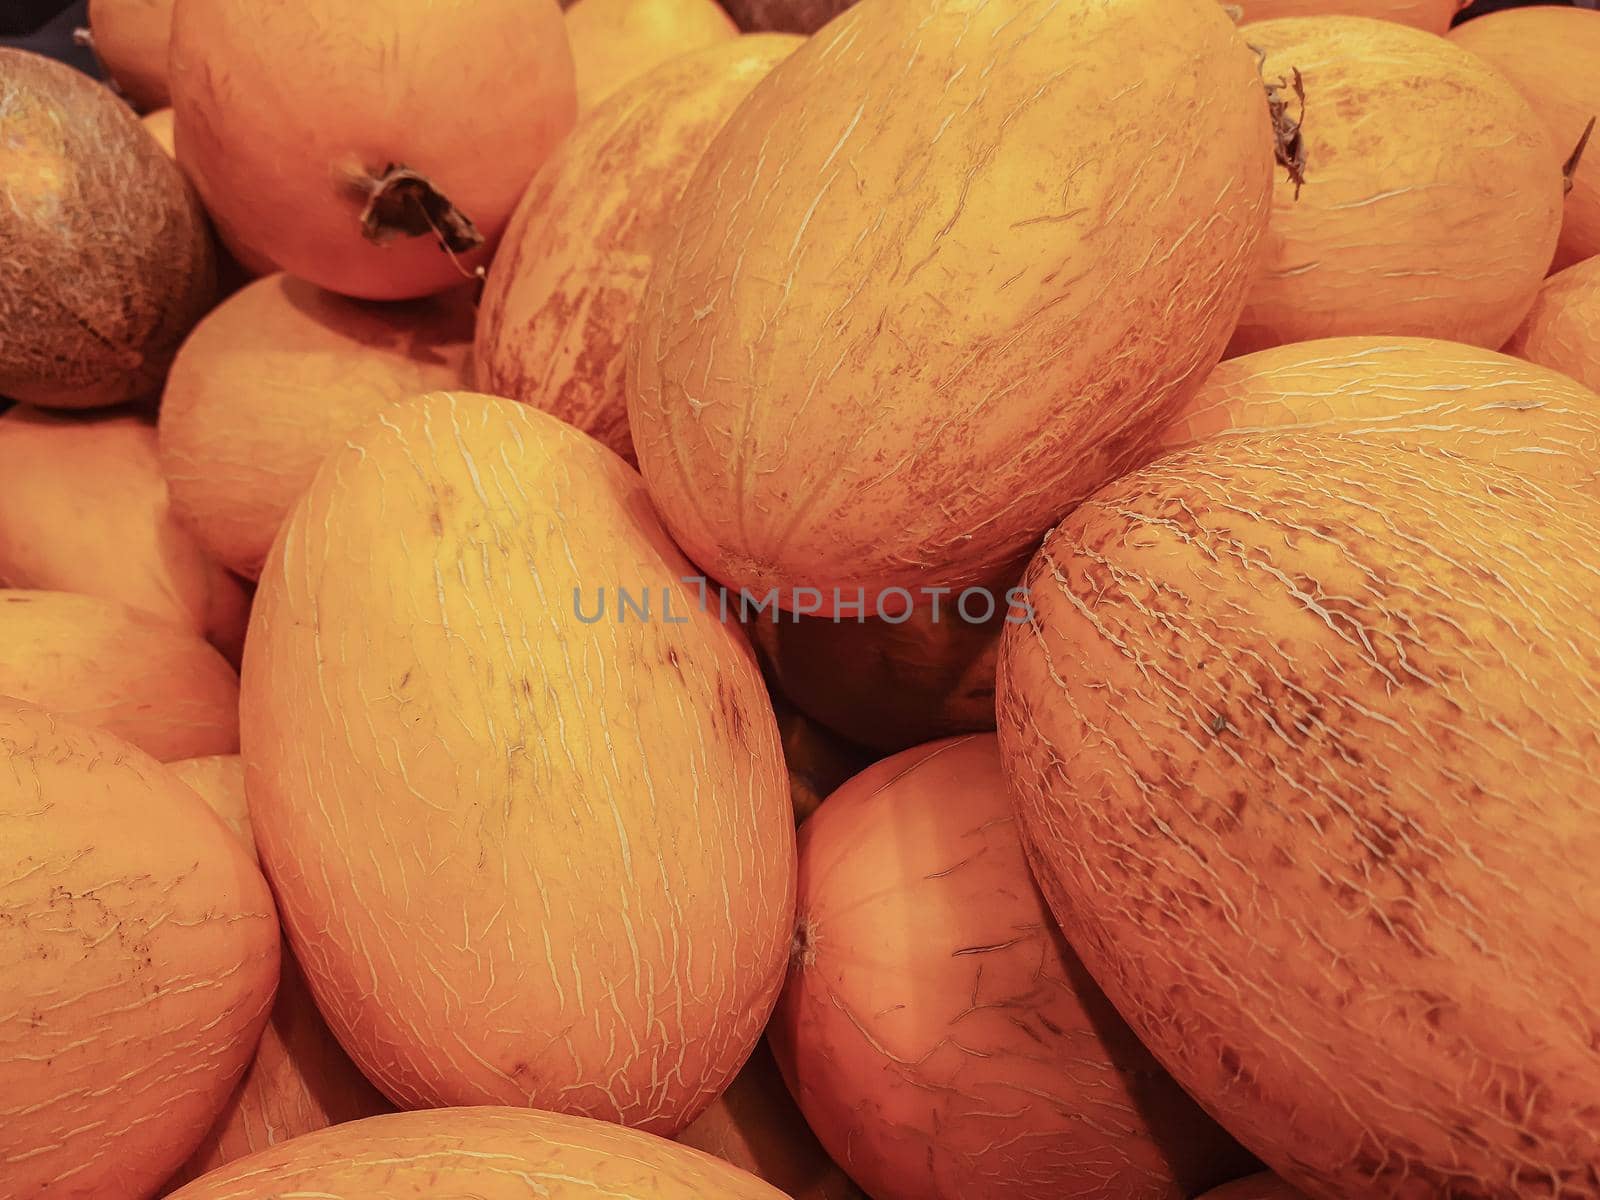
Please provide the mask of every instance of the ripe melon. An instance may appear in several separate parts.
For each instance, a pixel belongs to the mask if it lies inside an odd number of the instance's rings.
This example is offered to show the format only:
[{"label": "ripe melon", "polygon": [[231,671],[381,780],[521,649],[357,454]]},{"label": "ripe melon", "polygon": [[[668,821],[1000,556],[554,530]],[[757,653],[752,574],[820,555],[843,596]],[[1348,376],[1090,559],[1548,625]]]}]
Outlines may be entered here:
[{"label": "ripe melon", "polygon": [[239,574],[255,579],[289,508],[310,481],[322,459],[359,427],[396,400],[465,383],[474,316],[470,298],[463,293],[403,304],[380,305],[345,299],[279,273],[249,284],[204,318],[180,351],[166,382],[159,422],[161,461],[178,515],[210,553]]},{"label": "ripe melon", "polygon": [[400,1105],[515,1104],[596,1116],[671,1135],[691,1121],[732,1079],[759,1037],[781,982],[793,928],[794,828],[777,728],[751,651],[679,581],[692,572],[658,523],[638,476],[604,447],[551,416],[507,400],[444,392],[392,408],[325,462],[286,524],[264,571],[246,651],[242,713],[247,792],[257,840],[294,948],[329,1025],[366,1075]]},{"label": "ripe melon", "polygon": [[412,298],[447,290],[485,261],[531,176],[573,124],[573,63],[559,9],[553,0],[319,0],[314,4],[263,4],[256,0],[178,0],[174,14],[170,66],[179,161],[194,181],[227,243],[241,247],[245,262],[260,258],[327,289],[371,300]]},{"label": "ripe melon", "polygon": [[88,17],[94,52],[119,90],[138,111],[146,112],[170,105],[167,64],[175,0],[88,0]]},{"label": "ripe melon", "polygon": [[1471,0],[1338,0],[1225,0],[1228,5],[1240,10],[1242,22],[1251,22],[1288,17],[1314,17],[1338,15],[1356,16],[1384,20],[1418,28],[1440,36],[1448,30],[1454,17]]},{"label": "ripe melon", "polygon": [[[1560,155],[1568,156],[1578,145],[1589,122],[1600,115],[1600,15],[1589,9],[1554,5],[1537,5],[1486,14],[1463,23],[1449,34],[1455,44],[1482,57],[1513,83],[1545,122]],[[1559,269],[1600,254],[1600,144],[1589,144],[1578,162],[1566,200],[1562,231],[1554,265]]]},{"label": "ripe melon", "polygon": [[1524,323],[1506,346],[1506,352],[1555,370],[1594,389],[1600,389],[1600,257],[1595,257],[1559,272],[1545,281]]},{"label": "ripe melon", "polygon": [[824,1146],[874,1200],[1089,1200],[1183,1200],[1250,1167],[1251,1160],[1162,1071],[1099,992],[1058,931],[1028,872],[993,734],[922,746],[880,762],[839,789],[801,829],[798,925],[790,974],[769,1034],[776,1058],[801,1109]]},{"label": "ripe melon", "polygon": [[578,112],[587,113],[624,86],[675,57],[738,37],[738,28],[715,0],[579,0],[566,8],[565,23],[574,62]]},{"label": "ripe melon", "polygon": [[1159,415],[1191,391],[1219,357],[1254,266],[1269,201],[1272,141],[1255,58],[1214,0],[997,0],[985,5],[867,0],[809,40],[756,87],[715,139],[686,187],[652,273],[630,359],[629,418],[635,447],[653,499],[683,550],[712,577],[761,597],[776,586],[788,608],[798,588],[865,590],[983,582],[1024,557],[1050,523],[1125,461]]},{"label": "ripe melon", "polygon": [[1303,1194],[1272,1173],[1260,1173],[1225,1185],[1206,1193],[1200,1200],[1304,1200]]},{"label": "ripe melon", "polygon": [[1600,816],[1592,776],[1600,754],[1600,499],[1435,449],[1305,433],[1221,439],[1170,456],[1107,487],[1062,522],[1028,569],[1036,620],[1009,630],[1001,648],[1000,743],[1034,870],[1067,936],[1124,1017],[1192,1095],[1288,1182],[1317,1197],[1589,1196],[1600,1155],[1600,915]]},{"label": "ripe melon", "polygon": [[244,584],[211,558],[174,514],[158,459],[154,422],[127,413],[87,419],[18,406],[0,418],[0,586],[73,592],[115,599],[207,638],[235,663],[241,653],[250,599]]},{"label": "ripe melon", "polygon": [[175,138],[175,121],[173,108],[165,107],[150,112],[141,118],[141,122],[171,159],[176,159]]},{"label": "ripe melon", "polygon": [[6,114],[0,154],[5,201],[0,207],[0,396],[35,405],[78,408],[104,406],[147,398],[158,388],[178,344],[213,301],[216,289],[214,252],[202,210],[182,174],[123,102],[83,73],[39,55],[0,46],[0,113]]},{"label": "ripe melon", "polygon": [[0,699],[0,1050],[0,1195],[58,1200],[144,1200],[193,1149],[247,1065],[271,1004],[278,969],[278,927],[267,885],[243,848],[198,798],[152,759],[109,733],[83,728],[39,710]]},{"label": "ripe melon", "polygon": [[485,1200],[594,1200],[602,1196],[619,1200],[784,1200],[783,1195],[756,1178],[704,1154],[648,1134],[597,1121],[513,1108],[471,1107],[385,1115],[307,1135],[236,1162],[172,1194],[174,1200],[274,1200],[289,1196],[402,1198],[457,1197]]},{"label": "ripe melon", "polygon": [[0,590],[0,695],[25,701],[82,724],[103,728],[163,762],[238,751],[238,676],[218,652],[193,633],[120,603],[96,597],[46,591]]},{"label": "ripe melon", "polygon": [[[680,57],[628,85],[583,121],[537,176],[519,205],[488,278],[479,310],[475,355],[478,387],[537,406],[581,428],[632,462],[634,454],[628,427],[624,351],[635,323],[656,247],[674,221],[674,203],[708,144],[752,87],[800,43],[796,38],[768,36],[737,39]],[[573,15],[596,0],[583,0]]]},{"label": "ripe melon", "polygon": [[1299,71],[1309,98],[1302,135],[1306,160],[1303,188],[1284,176],[1276,184],[1265,258],[1250,292],[1229,353],[1236,354],[1292,342],[1341,335],[1407,335],[1448,339],[1498,349],[1520,323],[1549,267],[1561,224],[1561,159],[1537,115],[1506,79],[1483,60],[1428,32],[1384,21],[1342,16],[1287,18],[1250,24],[1241,32],[1264,52],[1263,75],[1276,83]]}]

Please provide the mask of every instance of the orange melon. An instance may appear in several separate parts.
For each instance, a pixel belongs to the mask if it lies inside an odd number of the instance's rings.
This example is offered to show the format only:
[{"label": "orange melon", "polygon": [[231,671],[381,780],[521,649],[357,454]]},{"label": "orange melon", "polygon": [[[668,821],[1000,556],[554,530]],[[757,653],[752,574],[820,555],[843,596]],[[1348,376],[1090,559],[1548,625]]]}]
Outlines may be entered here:
[{"label": "orange melon", "polygon": [[82,724],[103,728],[162,761],[230,753],[238,750],[238,677],[219,653],[195,635],[122,604],[101,598],[46,591],[0,590],[0,695],[26,701]]},{"label": "orange melon", "polygon": [[176,155],[175,144],[175,129],[174,112],[169,106],[152,111],[141,118],[142,123],[169,156],[175,159]]},{"label": "orange melon", "polygon": [[587,112],[625,85],[675,57],[738,37],[738,28],[715,0],[578,0],[566,7],[565,23],[574,62],[576,96],[579,113]]},{"label": "orange melon", "polygon": [[166,384],[159,421],[160,458],[177,514],[212,555],[245,577],[255,579],[289,507],[309,483],[322,459],[360,426],[396,400],[464,383],[474,320],[470,298],[463,293],[404,304],[379,305],[346,299],[277,273],[247,285],[202,320],[178,354]]},{"label": "orange melon", "polygon": [[175,0],[88,0],[88,17],[94,52],[119,90],[138,111],[147,112],[168,106],[171,102],[167,76],[167,62]]},{"label": "orange melon", "polygon": [[1276,185],[1265,260],[1252,286],[1230,352],[1236,354],[1296,341],[1343,335],[1411,335],[1454,340],[1498,349],[1520,323],[1550,265],[1561,223],[1561,156],[1532,108],[1490,64],[1429,32],[1358,16],[1286,18],[1249,24],[1241,32],[1265,53],[1263,75],[1274,83],[1301,72],[1309,106],[1302,133],[1306,160],[1304,187],[1282,177]]},{"label": "orange melon", "polygon": [[1188,1091],[1287,1182],[1316,1197],[1588,1195],[1600,1157],[1600,896],[1592,867],[1600,853],[1600,809],[1590,777],[1600,754],[1600,499],[1440,450],[1302,432],[1219,439],[1172,455],[1107,487],[1062,522],[1027,571],[1036,620],[1007,631],[999,671],[1000,745],[1034,871],[1068,937],[1123,1016]]},{"label": "orange melon", "polygon": [[793,927],[794,829],[777,730],[752,653],[736,632],[697,607],[683,577],[692,572],[658,523],[637,474],[598,443],[552,417],[508,400],[444,392],[391,408],[324,463],[284,527],[263,574],[246,653],[242,713],[246,783],[253,827],[293,945],[328,1024],[367,1076],[400,1105],[518,1104],[602,1117],[669,1135],[687,1125],[732,1079],[759,1037],[780,986]]},{"label": "orange melon", "polygon": [[266,883],[242,847],[198,799],[155,761],[106,731],[85,729],[40,710],[0,699],[0,703],[0,980],[0,1195],[68,1200],[143,1200],[188,1156],[247,1065],[272,1001],[278,967],[278,926]]},{"label": "orange melon", "polygon": [[1206,1193],[1200,1200],[1304,1200],[1303,1194],[1272,1173],[1261,1173],[1225,1185]]},{"label": "orange melon", "polygon": [[1554,274],[1544,283],[1525,321],[1507,345],[1506,352],[1565,374],[1592,389],[1600,389],[1600,258],[1593,258]]},{"label": "orange melon", "polygon": [[1311,17],[1343,15],[1380,19],[1418,28],[1441,36],[1448,30],[1454,17],[1471,0],[1339,0],[1227,0],[1228,4],[1240,10],[1244,23],[1288,17]]},{"label": "orange melon", "polygon": [[[1085,0],[1000,0],[978,8],[942,0],[928,8],[890,2],[857,5],[806,42],[753,90],[708,148],[675,209],[672,233],[659,249],[630,355],[629,422],[650,493],[679,544],[712,578],[794,608],[800,587],[832,592],[985,582],[1020,560],[1074,500],[1117,471],[1160,414],[1191,391],[1219,357],[1253,270],[1270,194],[1271,138],[1255,57],[1214,0],[1131,0],[1110,7]],[[1116,96],[1116,120],[1081,120]]]},{"label": "orange melon", "polygon": [[[676,199],[709,142],[750,89],[799,44],[799,39],[770,36],[734,40],[678,58],[628,85],[583,121],[537,176],[518,207],[488,278],[479,309],[475,354],[479,387],[541,408],[585,430],[631,462],[634,458],[626,408],[625,355],[658,242],[671,226]],[[583,0],[569,20],[595,0]]]},{"label": "orange melon", "polygon": [[874,1200],[923,1200],[934,1195],[983,1200],[1183,1200],[1248,1168],[1251,1160],[1163,1072],[1099,992],[1057,929],[1028,872],[993,734],[922,746],[882,761],[838,790],[801,829],[798,927],[790,975],[768,1036],[788,1084],[821,1143]]},{"label": "orange melon", "polygon": [[0,586],[73,592],[117,600],[206,637],[236,663],[241,652],[249,608],[246,585],[209,557],[205,549],[176,518],[158,461],[156,429],[150,420],[123,413],[86,420],[18,406],[0,417]]}]

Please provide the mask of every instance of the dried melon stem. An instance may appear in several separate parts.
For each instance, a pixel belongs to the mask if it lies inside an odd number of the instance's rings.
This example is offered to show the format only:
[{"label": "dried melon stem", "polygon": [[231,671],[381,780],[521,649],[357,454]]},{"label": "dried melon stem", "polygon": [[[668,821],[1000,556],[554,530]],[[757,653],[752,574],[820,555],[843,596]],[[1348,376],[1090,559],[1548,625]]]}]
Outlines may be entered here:
[{"label": "dried melon stem", "polygon": [[375,244],[384,245],[403,237],[433,236],[444,251],[452,256],[472,251],[484,244],[485,239],[475,226],[426,176],[403,165],[390,163],[380,172],[365,172],[352,179],[352,186],[366,200],[360,218],[363,235]]},{"label": "dried melon stem", "polygon": [[[1292,78],[1279,77],[1276,82],[1267,81],[1264,74],[1266,54],[1262,48],[1253,45],[1249,48],[1256,54],[1266,95],[1273,132],[1275,158],[1294,185],[1296,200],[1306,180],[1305,171],[1307,156],[1302,134],[1306,99],[1303,79],[1298,67],[1291,68]],[[1298,112],[1292,118],[1289,114],[1289,92],[1298,100]]]}]

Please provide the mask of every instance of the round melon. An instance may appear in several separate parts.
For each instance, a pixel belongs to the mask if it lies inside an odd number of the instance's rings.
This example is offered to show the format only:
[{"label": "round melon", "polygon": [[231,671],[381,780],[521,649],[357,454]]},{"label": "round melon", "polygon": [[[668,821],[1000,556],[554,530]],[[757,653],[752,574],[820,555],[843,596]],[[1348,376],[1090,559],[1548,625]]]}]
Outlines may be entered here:
[{"label": "round melon", "polygon": [[88,18],[94,53],[118,89],[138,111],[146,112],[170,105],[167,65],[175,0],[88,0]]},{"label": "round melon", "polygon": [[[1556,5],[1537,5],[1486,14],[1457,26],[1449,35],[1455,44],[1482,57],[1513,83],[1545,122],[1560,156],[1567,157],[1577,149],[1590,121],[1600,115],[1600,14],[1588,9]],[[1572,175],[1555,266],[1562,268],[1600,254],[1600,145],[1591,138]]]},{"label": "round melon", "polygon": [[193,633],[120,603],[102,598],[48,591],[0,590],[0,695],[23,700],[77,722],[107,730],[162,761],[237,752],[239,678],[220,653]]},{"label": "round melon", "polygon": [[275,1200],[284,1196],[465,1197],[479,1200],[593,1200],[600,1196],[629,1200],[784,1200],[782,1194],[754,1177],[712,1157],[649,1134],[593,1120],[503,1107],[470,1107],[384,1115],[298,1138],[225,1167],[172,1194],[174,1200]]},{"label": "round melon", "polygon": [[1557,371],[1594,389],[1600,389],[1600,256],[1560,271],[1545,282],[1521,328],[1506,346],[1507,352]]},{"label": "round melon", "polygon": [[1183,1200],[1248,1168],[1251,1160],[1184,1095],[1121,1021],[1063,940],[1028,872],[993,734],[922,746],[882,761],[840,788],[801,829],[797,927],[790,973],[768,1037],[791,1091],[822,1144],[874,1200],[923,1200],[935,1196],[985,1200]]},{"label": "round melon", "polygon": [[173,108],[165,107],[150,112],[141,118],[141,122],[171,159],[176,159],[175,140],[175,120]]},{"label": "round melon", "polygon": [[1260,1173],[1225,1185],[1206,1193],[1200,1200],[1304,1200],[1303,1194],[1272,1173]]},{"label": "round melon", "polygon": [[[676,59],[628,85],[583,121],[537,176],[519,206],[489,276],[479,308],[475,354],[478,387],[546,410],[586,431],[631,462],[634,458],[626,408],[625,356],[657,245],[672,226],[676,199],[706,147],[750,89],[799,44],[798,38],[766,36],[729,41]],[[597,0],[583,0],[568,21]]]},{"label": "round melon", "polygon": [[827,1156],[795,1105],[767,1045],[763,1041],[731,1085],[696,1121],[677,1136],[676,1141],[722,1159],[771,1183],[792,1200],[866,1200],[844,1172]]},{"label": "round melon", "polygon": [[463,293],[403,304],[380,305],[347,299],[276,273],[246,286],[205,317],[182,348],[167,379],[159,420],[161,461],[178,515],[212,555],[238,573],[255,579],[287,511],[309,482],[323,459],[355,430],[395,401],[430,391],[459,386],[465,381],[474,317],[470,298]]},{"label": "round melon", "polygon": [[811,39],[760,82],[711,144],[685,189],[654,267],[630,354],[629,413],[632,437],[651,495],[683,550],[714,579],[794,608],[799,588],[850,592],[983,582],[1023,559],[1049,525],[1124,461],[1159,415],[1190,392],[1219,357],[1253,269],[1270,197],[1273,145],[1255,57],[1214,0],[1012,0],[928,8],[886,1],[860,4]]},{"label": "round melon", "polygon": [[1277,180],[1265,259],[1253,283],[1230,352],[1236,354],[1297,341],[1341,335],[1410,335],[1454,340],[1498,349],[1518,326],[1549,267],[1560,230],[1562,194],[1561,158],[1535,111],[1490,64],[1427,31],[1358,16],[1285,18],[1249,24],[1242,35],[1264,52],[1263,75],[1279,88],[1292,117],[1301,111],[1290,89],[1297,69],[1308,97],[1303,133],[1304,187],[1286,177]]},{"label": "round melon", "polygon": [[315,4],[263,4],[256,0],[178,0],[174,15],[170,67],[179,160],[194,181],[228,244],[240,246],[245,263],[265,261],[330,290],[368,299],[412,298],[447,290],[485,262],[531,176],[571,126],[575,109],[572,60],[560,10],[552,0],[322,0]]},{"label": "round melon", "polygon": [[155,423],[128,413],[86,419],[18,406],[0,418],[0,586],[73,592],[117,600],[206,637],[236,663],[241,652],[250,599],[244,584],[208,556],[205,549],[176,518],[158,461]]},{"label": "round melon", "polygon": [[579,113],[587,112],[625,85],[672,58],[738,37],[739,30],[715,0],[578,0],[566,8],[565,22],[575,67],[575,88]]},{"label": "round melon", "polygon": [[1227,5],[1238,10],[1244,23],[1288,17],[1313,17],[1343,15],[1380,19],[1422,29],[1440,36],[1448,30],[1454,17],[1471,0],[1226,0]]},{"label": "round melon", "polygon": [[680,582],[693,571],[660,527],[636,473],[598,443],[551,416],[504,399],[444,392],[393,408],[325,462],[283,529],[261,581],[246,652],[242,714],[247,793],[258,844],[297,955],[330,1026],[365,1074],[403,1107],[512,1103],[599,1117],[671,1135],[691,1121],[732,1079],[759,1037],[780,986],[793,926],[794,831],[777,728],[751,651]]},{"label": "round melon", "polygon": [[1554,370],[1482,348],[1428,339],[1348,337],[1277,347],[1222,362],[1149,449],[1150,457],[1226,436],[1251,436],[1268,431],[1347,435],[1400,446],[1436,448],[1503,467],[1539,483],[1578,486],[1600,499],[1600,394]]},{"label": "round melon", "polygon": [[117,737],[0,699],[0,1057],[0,1195],[68,1200],[140,1200],[151,1195],[192,1150],[245,1069],[272,1002],[278,967],[278,926],[266,883],[242,847],[206,806],[155,761]]},{"label": "round melon", "polygon": [[742,30],[749,32],[777,32],[807,35],[817,32],[829,21],[853,4],[856,0],[720,0],[721,4]]},{"label": "round melon", "polygon": [[68,66],[28,52],[0,47],[0,111],[6,115],[0,158],[6,203],[0,205],[0,241],[5,263],[0,275],[0,395],[30,404],[76,408],[112,405],[153,395],[182,339],[215,298],[215,256],[203,212],[182,174],[124,103],[100,84]]},{"label": "round melon", "polygon": [[1170,456],[1107,487],[1061,523],[1028,569],[1035,620],[1007,631],[999,671],[1000,746],[1034,871],[1069,940],[1130,1025],[1192,1095],[1288,1182],[1317,1197],[1583,1196],[1600,1159],[1600,897],[1592,865],[1600,855],[1600,813],[1591,778],[1600,750],[1600,499],[1437,449],[1301,433],[1220,439]]}]

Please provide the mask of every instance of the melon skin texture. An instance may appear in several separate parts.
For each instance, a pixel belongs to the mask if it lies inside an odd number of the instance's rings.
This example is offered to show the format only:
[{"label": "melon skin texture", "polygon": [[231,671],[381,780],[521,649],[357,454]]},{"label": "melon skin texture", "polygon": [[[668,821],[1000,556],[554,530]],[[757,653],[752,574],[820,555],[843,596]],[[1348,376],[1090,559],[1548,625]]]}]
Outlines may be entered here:
[{"label": "melon skin texture", "polygon": [[60,592],[0,589],[0,696],[26,701],[76,722],[109,731],[163,762],[238,751],[238,677],[220,653],[195,635],[115,601]]},{"label": "melon skin texture", "polygon": [[781,1192],[715,1158],[651,1135],[599,1121],[504,1107],[469,1107],[384,1115],[304,1136],[234,1163],[172,1194],[175,1200],[266,1200],[295,1195],[371,1197],[375,1200],[430,1200],[444,1196],[469,1196],[476,1200],[525,1200],[531,1194],[546,1200],[698,1200],[785,1200]]},{"label": "melon skin texture", "polygon": [[[799,587],[849,591],[984,582],[1023,557],[1059,514],[1123,463],[1161,413],[1181,399],[1217,361],[1251,275],[1270,197],[1271,139],[1255,58],[1219,6],[1207,0],[1131,0],[1120,4],[866,0],[809,40],[756,87],[712,143],[684,191],[651,276],[628,366],[631,435],[652,497],[681,547],[715,579],[793,607]],[[1145,85],[1130,90],[1124,60],[1138,59]]]},{"label": "melon skin texture", "polygon": [[1320,340],[1273,348],[1222,362],[1150,447],[1150,458],[1223,437],[1250,437],[1270,432],[1349,436],[1404,448],[1430,448],[1505,468],[1543,486],[1576,486],[1600,500],[1600,394],[1558,371],[1497,352],[1456,343],[1414,338],[1351,337]]},{"label": "melon skin texture", "polygon": [[94,52],[123,96],[141,113],[171,105],[167,69],[174,0],[89,0],[88,17]]},{"label": "melon skin texture", "polygon": [[1298,67],[1309,99],[1303,131],[1307,180],[1300,190],[1286,177],[1277,180],[1264,261],[1249,293],[1229,355],[1315,338],[1349,335],[1407,335],[1448,339],[1498,349],[1517,328],[1549,267],[1560,229],[1562,196],[1561,157],[1534,110],[1490,64],[1429,32],[1360,17],[1282,18],[1246,25],[1241,34],[1266,54],[1262,72],[1267,80],[1287,79]]},{"label": "melon skin texture", "polygon": [[801,43],[799,39],[772,35],[733,40],[678,58],[627,85],[583,121],[535,178],[519,205],[489,274],[478,312],[475,359],[479,387],[539,407],[586,431],[631,462],[635,457],[629,432],[625,383],[626,351],[659,242],[672,228],[675,201],[709,143],[753,86]]},{"label": "melon skin texture", "polygon": [[189,1153],[245,1069],[271,1005],[278,969],[278,925],[266,882],[225,826],[161,765],[109,733],[83,728],[34,708],[0,702],[0,968],[0,1195],[68,1200],[144,1200]]},{"label": "melon skin texture", "polygon": [[1593,258],[1554,274],[1544,283],[1525,321],[1507,345],[1506,352],[1565,374],[1592,389],[1600,389],[1600,258]]},{"label": "melon skin texture", "polygon": [[1037,619],[1007,632],[1000,661],[999,739],[1034,871],[1065,933],[1127,1021],[1187,1090],[1275,1171],[1311,1197],[1594,1197],[1600,1149],[1600,896],[1592,866],[1600,852],[1600,809],[1590,778],[1600,747],[1600,563],[1592,538],[1600,501],[1450,453],[1312,433],[1216,440],[1173,455],[1104,489],[1058,527],[1028,570]]},{"label": "melon skin texture", "polygon": [[1225,1185],[1206,1193],[1200,1200],[1304,1200],[1304,1195],[1278,1177],[1270,1173],[1261,1173]]},{"label": "melon skin texture", "polygon": [[[1600,15],[1590,10],[1549,5],[1486,14],[1459,25],[1449,35],[1455,44],[1482,57],[1519,89],[1547,125],[1559,155],[1565,159],[1577,145],[1589,120],[1600,115]],[[1573,188],[1566,198],[1562,231],[1554,265],[1558,270],[1600,254],[1600,145],[1592,140],[1573,175]]]},{"label": "melon skin texture", "polygon": [[574,61],[576,94],[579,113],[587,113],[618,90],[671,59],[739,36],[738,28],[715,0],[578,0],[566,7],[565,23]]},{"label": "melon skin texture", "polygon": [[[325,462],[281,533],[262,578],[246,652],[242,714],[247,794],[258,844],[297,956],[329,1025],[365,1074],[401,1107],[510,1103],[596,1116],[670,1135],[685,1126],[729,1083],[756,1042],[780,987],[793,926],[794,828],[776,725],[750,649],[678,580],[694,573],[659,526],[637,474],[596,442],[552,417],[508,400],[445,392],[390,409]],[[652,615],[616,620],[620,588]]]},{"label": "melon skin texture", "polygon": [[[455,287],[486,261],[532,174],[571,127],[575,112],[572,60],[560,11],[553,0],[326,0],[317,4],[260,4],[255,0],[176,0],[170,62],[178,159],[198,189],[222,236],[249,270],[271,264],[309,282],[354,297],[383,300],[421,297]],[[419,173],[426,185],[393,182],[392,167]],[[481,244],[449,217],[450,207],[470,224]],[[433,231],[448,228],[454,252],[448,254]],[[363,230],[364,213],[375,202],[370,238]]]},{"label": "melon skin texture", "polygon": [[348,299],[276,273],[247,285],[203,319],[181,349],[166,382],[159,419],[160,457],[177,513],[212,555],[245,578],[255,579],[290,507],[307,486],[324,457],[389,404],[431,391],[460,386],[466,379],[474,319],[470,297],[460,292],[410,303],[377,305]]},{"label": "melon skin texture", "polygon": [[884,760],[840,788],[801,829],[798,928],[788,981],[768,1035],[791,1091],[824,1146],[874,1200],[924,1200],[935,1195],[983,1200],[1181,1200],[1251,1167],[1254,1161],[1183,1094],[1117,1016],[1062,938],[1028,872],[994,735],[990,734],[933,743]]},{"label": "melon skin texture", "polygon": [[203,212],[183,176],[126,106],[102,85],[70,67],[25,51],[0,47],[0,111],[6,114],[6,140],[0,144],[0,177],[6,180],[6,203],[0,206],[0,395],[25,403],[59,408],[93,408],[148,398],[157,390],[179,342],[215,299],[215,254]]},{"label": "melon skin texture", "polygon": [[1379,19],[1418,28],[1437,35],[1445,34],[1457,12],[1466,5],[1461,0],[1238,0],[1235,6],[1242,10],[1244,22],[1252,22],[1289,17],[1315,17],[1341,15]]},{"label": "melon skin texture", "polygon": [[246,586],[211,558],[173,513],[166,481],[158,465],[156,429],[150,420],[124,413],[87,419],[18,406],[0,418],[0,586],[73,592],[117,600],[207,638],[236,664],[241,654],[250,601]]}]

